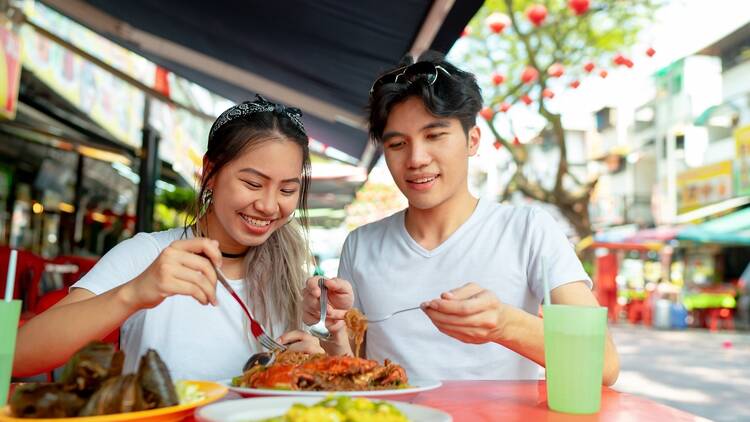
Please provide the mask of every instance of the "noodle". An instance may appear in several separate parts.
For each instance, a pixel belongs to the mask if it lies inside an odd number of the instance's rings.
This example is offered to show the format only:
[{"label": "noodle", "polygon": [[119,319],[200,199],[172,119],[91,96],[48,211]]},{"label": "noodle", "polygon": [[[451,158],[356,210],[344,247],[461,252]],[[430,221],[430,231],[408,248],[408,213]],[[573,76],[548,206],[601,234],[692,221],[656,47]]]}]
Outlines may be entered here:
[{"label": "noodle", "polygon": [[365,333],[367,329],[367,319],[360,311],[355,308],[352,308],[347,311],[344,317],[345,323],[349,333],[349,337],[354,341],[354,355],[355,357],[359,356],[360,348],[363,342]]}]

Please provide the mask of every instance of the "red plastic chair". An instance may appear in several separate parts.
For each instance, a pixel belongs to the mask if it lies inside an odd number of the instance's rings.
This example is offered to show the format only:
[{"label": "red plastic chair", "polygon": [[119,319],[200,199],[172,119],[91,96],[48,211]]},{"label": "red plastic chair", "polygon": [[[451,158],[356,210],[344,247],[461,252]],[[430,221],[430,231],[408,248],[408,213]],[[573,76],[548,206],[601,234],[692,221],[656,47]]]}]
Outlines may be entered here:
[{"label": "red plastic chair", "polygon": [[76,282],[95,266],[98,260],[97,258],[84,257],[78,256],[58,256],[51,261],[51,263],[63,265],[66,264],[72,264],[78,267],[78,271],[63,275],[63,281],[65,286],[68,287]]}]

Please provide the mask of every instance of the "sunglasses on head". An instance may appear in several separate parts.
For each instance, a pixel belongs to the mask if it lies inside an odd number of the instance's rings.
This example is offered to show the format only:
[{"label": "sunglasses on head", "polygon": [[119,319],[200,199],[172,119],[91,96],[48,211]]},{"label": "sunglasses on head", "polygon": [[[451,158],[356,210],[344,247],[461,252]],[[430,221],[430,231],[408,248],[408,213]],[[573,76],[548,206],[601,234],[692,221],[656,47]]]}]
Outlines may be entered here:
[{"label": "sunglasses on head", "polygon": [[379,77],[373,84],[370,90],[370,96],[377,89],[386,84],[396,83],[397,84],[409,84],[420,78],[424,78],[431,87],[437,79],[440,70],[450,77],[450,73],[443,67],[427,61],[416,63],[398,68]]}]

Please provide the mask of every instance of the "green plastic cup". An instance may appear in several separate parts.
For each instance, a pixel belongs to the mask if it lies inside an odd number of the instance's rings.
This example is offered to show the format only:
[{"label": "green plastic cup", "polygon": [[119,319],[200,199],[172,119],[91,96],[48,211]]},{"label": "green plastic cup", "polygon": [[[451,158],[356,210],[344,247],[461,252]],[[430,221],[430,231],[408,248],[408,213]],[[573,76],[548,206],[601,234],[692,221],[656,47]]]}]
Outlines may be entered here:
[{"label": "green plastic cup", "polygon": [[21,306],[21,300],[4,301],[0,298],[0,407],[4,406],[7,402],[10,383],[18,328]]},{"label": "green plastic cup", "polygon": [[601,402],[603,365],[606,330],[606,308],[564,305],[543,305],[544,336],[546,367],[547,400],[549,409],[559,412],[577,414],[593,414],[599,411]]}]

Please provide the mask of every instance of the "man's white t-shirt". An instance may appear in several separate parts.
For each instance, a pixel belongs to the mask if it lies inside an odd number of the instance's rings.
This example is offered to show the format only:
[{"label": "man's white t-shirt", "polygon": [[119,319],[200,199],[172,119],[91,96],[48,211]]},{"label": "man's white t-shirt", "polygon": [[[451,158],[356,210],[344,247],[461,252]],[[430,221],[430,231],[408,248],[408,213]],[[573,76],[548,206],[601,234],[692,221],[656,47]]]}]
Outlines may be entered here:
[{"label": "man's white t-shirt", "polygon": [[[225,289],[217,285],[217,296],[218,306],[202,305],[192,297],[179,295],[170,297],[154,308],[138,311],[125,321],[121,329],[120,344],[126,356],[124,372],[136,372],[139,358],[150,348],[155,349],[165,362],[173,379],[223,380],[242,374],[242,367],[251,354],[261,350],[256,341],[250,341],[243,311]],[[184,237],[184,228],[180,228],[154,233],[139,233],[130,239],[123,241],[102,257],[93,269],[71,287],[83,288],[98,295],[134,279],[153,263],[161,252],[174,241]],[[243,280],[228,280],[240,297],[245,297],[245,288]],[[267,327],[275,337],[284,333],[273,330],[280,325],[274,322],[273,327]],[[188,229],[188,238],[193,236]]]},{"label": "man's white t-shirt", "polygon": [[[354,306],[373,319],[400,309],[416,306],[425,301],[437,298],[444,292],[472,282],[492,291],[502,302],[536,315],[544,294],[540,258],[544,257],[551,289],[576,281],[591,283],[566,236],[550,215],[538,209],[503,205],[487,200],[480,200],[473,214],[446,240],[433,250],[427,250],[417,243],[404,228],[405,210],[382,220],[361,227],[349,234],[343,247],[338,276],[351,282],[355,293]],[[475,379],[538,379],[540,370],[537,364],[496,343],[476,345],[463,343],[440,332],[421,310],[396,315],[385,322],[369,325],[366,340],[366,353],[368,358],[382,361],[387,358],[404,366],[410,379]]]}]

